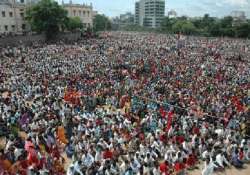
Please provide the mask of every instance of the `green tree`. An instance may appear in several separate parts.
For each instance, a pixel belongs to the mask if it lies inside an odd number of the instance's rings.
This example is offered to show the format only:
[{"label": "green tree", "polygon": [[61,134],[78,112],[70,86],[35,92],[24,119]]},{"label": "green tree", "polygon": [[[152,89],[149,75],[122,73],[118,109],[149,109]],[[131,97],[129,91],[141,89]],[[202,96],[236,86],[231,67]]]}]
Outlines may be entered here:
[{"label": "green tree", "polygon": [[109,19],[104,15],[96,15],[93,21],[94,29],[94,31],[99,31],[110,30],[111,28],[111,23]]},{"label": "green tree", "polygon": [[233,18],[231,16],[227,16],[220,20],[220,25],[221,35],[224,36],[234,37],[235,35],[235,28],[233,26]]},{"label": "green tree", "polygon": [[65,28],[66,23],[67,19],[67,11],[62,8],[64,7],[61,6],[56,2],[52,0],[42,0],[35,5],[29,8],[26,12],[26,20],[30,23],[32,30],[41,33],[39,32],[44,32],[46,35],[47,39],[52,39],[60,30],[61,29]]},{"label": "green tree", "polygon": [[217,22],[215,23],[209,27],[208,32],[210,36],[217,36],[217,37],[222,35],[221,26],[220,27],[220,22]]},{"label": "green tree", "polygon": [[209,14],[205,14],[203,18],[202,19],[202,26],[200,27],[204,28],[208,27],[214,24],[215,20],[214,18],[209,16]]},{"label": "green tree", "polygon": [[249,37],[250,39],[250,22],[246,23],[245,23],[238,26],[237,25],[235,31],[236,33],[237,38],[238,37],[245,38]]},{"label": "green tree", "polygon": [[172,18],[166,17],[162,20],[161,27],[161,31],[171,33],[172,32],[172,28],[173,26],[177,21],[177,19],[176,18]]},{"label": "green tree", "polygon": [[197,31],[194,25],[192,25],[194,24],[189,21],[188,21],[184,23],[182,27],[183,33],[188,35],[193,34],[195,34]]},{"label": "green tree", "polygon": [[172,29],[174,33],[178,33],[181,32],[181,33],[189,35],[190,34],[195,34],[197,30],[196,29],[192,22],[188,21],[180,20],[182,21],[178,21],[173,25]]},{"label": "green tree", "polygon": [[80,18],[78,17],[71,17],[69,18],[68,18],[66,26],[69,31],[73,31],[77,29],[82,29],[83,28],[83,24]]},{"label": "green tree", "polygon": [[221,21],[221,27],[224,28],[232,28],[233,22],[233,18],[231,16],[227,16],[225,17],[222,19],[221,19],[220,23]]}]

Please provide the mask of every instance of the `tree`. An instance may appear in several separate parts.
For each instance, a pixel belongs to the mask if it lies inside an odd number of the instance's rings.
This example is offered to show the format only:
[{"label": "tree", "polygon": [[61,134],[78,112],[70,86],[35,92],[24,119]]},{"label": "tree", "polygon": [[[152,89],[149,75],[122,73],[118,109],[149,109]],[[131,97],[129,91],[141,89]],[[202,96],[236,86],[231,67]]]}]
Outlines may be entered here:
[{"label": "tree", "polygon": [[93,21],[94,27],[94,31],[99,31],[110,30],[111,28],[111,23],[109,19],[104,15],[96,15]]},{"label": "tree", "polygon": [[250,29],[250,21],[249,23],[245,23],[238,26],[237,25],[235,31],[236,33],[237,38],[238,37],[245,38],[250,37],[250,31],[249,33]]},{"label": "tree", "polygon": [[214,18],[209,16],[209,14],[205,14],[202,20],[202,26],[201,27],[203,28],[208,27],[212,25],[213,25],[213,24],[215,20]]},{"label": "tree", "polygon": [[231,16],[227,16],[222,19],[221,20],[221,27],[224,28],[231,28],[233,24],[233,18]]},{"label": "tree", "polygon": [[170,33],[172,32],[172,28],[173,26],[177,21],[177,19],[176,18],[172,18],[166,17],[162,20],[161,27],[161,31],[167,32]]},{"label": "tree", "polygon": [[56,2],[52,0],[42,0],[35,5],[29,8],[26,12],[26,20],[30,23],[32,30],[33,30],[40,33],[43,32],[46,34],[47,39],[51,39],[61,30],[59,29],[65,28],[66,23],[67,19],[67,11],[62,8],[64,7],[61,6]]},{"label": "tree", "polygon": [[83,24],[80,18],[78,17],[71,17],[69,18],[68,18],[66,26],[69,31],[73,31],[77,29],[82,29],[83,28]]},{"label": "tree", "polygon": [[235,35],[235,28],[233,26],[233,18],[231,16],[227,16],[220,20],[220,25],[221,35],[224,36],[234,37]]},{"label": "tree", "polygon": [[209,27],[208,32],[210,35],[211,36],[217,36],[217,37],[222,35],[221,26],[220,28],[220,23],[218,22],[216,23],[215,23]]},{"label": "tree", "polygon": [[194,25],[190,21],[186,21],[182,20],[181,21],[177,21],[173,26],[172,29],[174,33],[178,33],[181,32],[181,33],[189,35],[190,34],[194,34],[196,31],[196,29]]},{"label": "tree", "polygon": [[184,23],[182,27],[183,33],[188,35],[193,34],[195,34],[197,30],[196,29],[194,25],[192,25],[194,24],[189,21],[188,21]]}]

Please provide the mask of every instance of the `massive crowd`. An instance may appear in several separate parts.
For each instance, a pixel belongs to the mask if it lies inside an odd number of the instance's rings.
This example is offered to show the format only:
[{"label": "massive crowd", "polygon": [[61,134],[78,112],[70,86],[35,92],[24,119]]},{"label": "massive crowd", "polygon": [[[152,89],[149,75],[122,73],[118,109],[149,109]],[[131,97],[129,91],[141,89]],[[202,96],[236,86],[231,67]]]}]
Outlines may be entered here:
[{"label": "massive crowd", "polygon": [[[2,94],[0,98],[0,175],[31,175],[35,174],[72,175],[76,174],[83,175],[167,175],[174,174],[183,175],[202,164],[202,175],[210,175],[215,171],[223,171],[228,167],[244,168],[245,164],[250,161],[250,141],[247,134],[247,123],[249,119],[250,90],[249,86],[250,76],[250,41],[224,38],[209,38],[170,36],[155,34],[127,33],[116,32],[112,33],[104,33],[101,39],[92,39],[79,42],[72,45],[61,43],[53,45],[41,45],[37,44],[30,47],[0,48],[0,90]],[[71,164],[66,165],[69,159]]]}]

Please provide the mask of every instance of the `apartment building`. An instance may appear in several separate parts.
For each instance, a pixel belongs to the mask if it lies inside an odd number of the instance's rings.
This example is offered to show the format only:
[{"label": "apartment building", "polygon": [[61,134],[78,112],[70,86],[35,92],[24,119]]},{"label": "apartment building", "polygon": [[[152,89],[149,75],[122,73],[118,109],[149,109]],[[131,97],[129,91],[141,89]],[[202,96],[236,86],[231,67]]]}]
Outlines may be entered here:
[{"label": "apartment building", "polygon": [[141,26],[152,28],[155,28],[160,27],[163,17],[164,19],[165,11],[165,0],[141,0],[135,3],[135,23]]}]

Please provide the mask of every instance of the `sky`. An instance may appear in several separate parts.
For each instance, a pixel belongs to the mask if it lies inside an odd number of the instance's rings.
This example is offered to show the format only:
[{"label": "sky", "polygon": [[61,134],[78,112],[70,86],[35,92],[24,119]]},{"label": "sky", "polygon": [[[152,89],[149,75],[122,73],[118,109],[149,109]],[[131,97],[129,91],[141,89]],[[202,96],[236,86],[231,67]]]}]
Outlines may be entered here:
[{"label": "sky", "polygon": [[[195,17],[202,16],[206,13],[210,14],[210,16],[221,17],[229,15],[232,11],[237,10],[245,11],[248,18],[250,18],[250,0],[166,0],[166,15],[169,10],[173,9],[177,12],[178,16],[186,15],[191,17]],[[73,3],[81,3],[79,4],[85,3],[89,4],[92,3],[95,10],[97,10],[99,14],[105,14],[106,16],[113,17],[118,16],[123,13],[130,12],[134,13],[135,3],[138,0],[72,0]],[[65,3],[70,0],[64,0]]]}]

